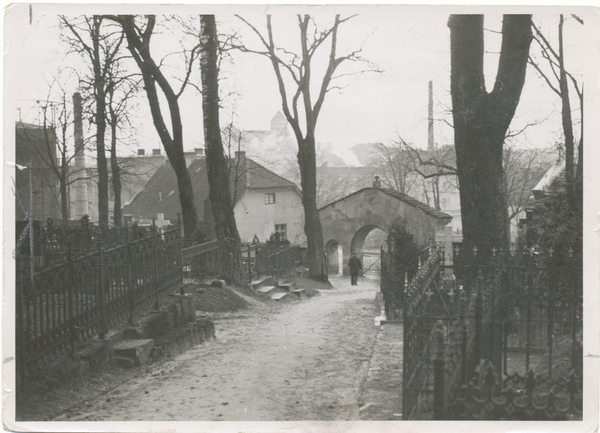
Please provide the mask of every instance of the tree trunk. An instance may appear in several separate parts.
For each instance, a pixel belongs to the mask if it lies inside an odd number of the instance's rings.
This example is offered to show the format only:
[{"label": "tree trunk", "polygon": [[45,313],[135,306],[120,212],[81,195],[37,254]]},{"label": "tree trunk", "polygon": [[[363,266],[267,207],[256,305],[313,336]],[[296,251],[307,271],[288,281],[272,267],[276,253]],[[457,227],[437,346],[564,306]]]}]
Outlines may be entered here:
[{"label": "tree trunk", "polygon": [[68,224],[69,216],[69,211],[67,189],[67,181],[68,165],[64,156],[63,156],[62,160],[60,173],[59,180],[60,187],[61,209],[61,217],[64,225]]},{"label": "tree trunk", "polygon": [[110,122],[111,130],[111,151],[110,149],[111,161],[112,184],[114,195],[114,204],[113,208],[114,224],[116,226],[122,226],[121,197],[122,186],[120,176],[120,168],[118,164],[116,144],[117,142],[117,127],[118,119],[110,106],[111,116]]},{"label": "tree trunk", "polygon": [[[192,239],[196,233],[197,223],[197,216],[191,179],[186,164],[183,147],[183,134],[180,110],[177,96],[151,56],[149,45],[155,22],[155,16],[147,15],[148,27],[141,37],[136,30],[134,16],[126,15],[112,18],[121,25],[126,35],[128,43],[128,48],[141,71],[154,125],[162,143],[170,163],[176,175],[183,221],[184,235],[186,239]],[[158,83],[168,103],[173,136],[171,137],[164,120],[156,87]]]},{"label": "tree trunk", "polygon": [[563,30],[564,20],[564,16],[561,14],[558,28],[559,32],[558,39],[559,37],[559,90],[560,88],[562,122],[565,144],[565,180],[571,209],[575,209],[577,200],[575,192],[574,182],[575,178],[574,173],[574,138],[567,76],[564,64]]},{"label": "tree trunk", "polygon": [[209,194],[216,235],[221,247],[222,258],[220,272],[226,281],[238,284],[243,284],[241,268],[241,243],[235,220],[229,185],[228,168],[222,143],[219,116],[218,74],[217,57],[217,31],[214,15],[200,15],[202,48],[201,67],[203,121],[206,150],[206,163],[209,188]]},{"label": "tree trunk", "polygon": [[309,277],[316,280],[324,282],[328,282],[325,264],[323,232],[318,210],[316,199],[317,190],[316,173],[316,161],[315,140],[314,135],[310,129],[307,133],[307,138],[297,137],[299,147],[298,160],[300,171],[300,177],[302,192],[302,201],[304,210],[305,222],[304,228],[307,239],[307,243],[309,259]]},{"label": "tree trunk", "polygon": [[105,83],[105,78],[101,67],[100,30],[102,19],[100,16],[93,16],[93,28],[90,34],[93,42],[93,68],[96,109],[95,113],[96,133],[97,162],[98,178],[98,202],[99,224],[107,227],[109,223],[108,196],[108,170],[105,149],[105,132],[106,128],[105,113],[106,104]]},{"label": "tree trunk", "polygon": [[483,66],[484,51],[482,15],[452,15],[449,21],[451,33],[451,87],[457,167],[460,193],[463,234],[463,250],[473,258],[474,265],[493,255],[492,248],[508,250],[510,246],[510,234],[508,229],[508,212],[505,194],[503,164],[503,146],[506,133],[516,109],[524,82],[530,44],[532,39],[531,15],[505,15],[503,20],[501,52],[495,86],[491,93],[486,93]]}]

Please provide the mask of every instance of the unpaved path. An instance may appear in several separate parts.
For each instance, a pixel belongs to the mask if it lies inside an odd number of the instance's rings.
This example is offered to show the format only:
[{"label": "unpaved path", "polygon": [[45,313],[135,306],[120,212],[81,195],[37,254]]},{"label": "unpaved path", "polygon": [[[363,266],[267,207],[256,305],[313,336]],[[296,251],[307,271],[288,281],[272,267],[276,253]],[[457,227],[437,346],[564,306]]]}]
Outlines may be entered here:
[{"label": "unpaved path", "polygon": [[168,361],[148,367],[145,374],[138,375],[101,398],[83,403],[63,414],[58,420],[105,421],[247,421],[358,420],[362,391],[378,328],[373,325],[376,284],[365,279],[357,286],[351,286],[348,279],[333,278],[334,289],[321,291],[321,295],[302,302],[283,305],[276,314],[266,314],[258,308],[213,316],[216,327],[217,338],[206,342]]}]

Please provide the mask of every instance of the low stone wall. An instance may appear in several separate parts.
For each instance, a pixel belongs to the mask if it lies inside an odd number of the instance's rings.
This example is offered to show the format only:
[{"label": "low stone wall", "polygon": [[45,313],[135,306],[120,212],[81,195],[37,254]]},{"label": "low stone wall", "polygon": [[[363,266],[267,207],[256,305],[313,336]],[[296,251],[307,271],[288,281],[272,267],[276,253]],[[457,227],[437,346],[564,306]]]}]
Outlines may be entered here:
[{"label": "low stone wall", "polygon": [[[28,381],[29,385],[26,394],[50,391],[62,383],[66,383],[74,379],[97,373],[116,364],[115,350],[115,346],[125,341],[142,340],[154,340],[150,354],[149,359],[154,360],[166,356],[175,356],[208,339],[215,337],[215,327],[212,321],[205,318],[197,320],[193,295],[172,295],[162,301],[163,307],[158,311],[151,311],[134,326],[126,325],[110,331],[105,339],[94,338],[83,343],[76,348],[74,356],[70,354],[65,354],[57,357],[51,362],[45,365],[40,365],[37,370]],[[120,365],[128,367],[138,365],[140,362],[119,362]],[[143,362],[148,358],[144,357]]]}]

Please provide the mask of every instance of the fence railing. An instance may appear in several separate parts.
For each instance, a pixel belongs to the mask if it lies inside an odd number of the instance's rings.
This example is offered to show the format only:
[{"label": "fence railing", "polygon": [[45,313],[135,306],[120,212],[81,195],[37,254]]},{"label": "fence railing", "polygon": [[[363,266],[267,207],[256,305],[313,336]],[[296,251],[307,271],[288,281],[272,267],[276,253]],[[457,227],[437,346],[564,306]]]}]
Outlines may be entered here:
[{"label": "fence railing", "polygon": [[266,276],[271,276],[276,279],[282,279],[293,273],[298,266],[302,263],[302,259],[300,247],[296,245],[283,245],[267,244],[248,244],[242,246],[242,265],[247,283],[249,283]]},{"label": "fence railing", "polygon": [[[504,261],[499,257],[488,262],[488,266],[442,265],[443,254],[432,252],[413,280],[395,291],[403,295],[402,301],[404,329],[403,378],[403,419],[581,419],[582,357],[582,282],[581,267],[546,267],[531,260]],[[391,262],[384,259],[382,273],[382,291],[397,287],[389,282]],[[484,384],[485,380],[492,381],[494,386]]]},{"label": "fence railing", "polygon": [[127,320],[132,321],[135,313],[150,307],[162,297],[182,287],[182,261],[180,229],[173,229],[108,249],[101,245],[93,253],[77,256],[70,250],[62,263],[31,273],[27,267],[17,267],[16,284],[16,348],[18,375],[22,380],[40,364],[59,354],[72,352],[78,343],[95,335],[105,336],[110,326]]},{"label": "fence railing", "polygon": [[217,277],[220,272],[220,249],[218,240],[214,240],[182,249],[183,267],[183,280],[185,284],[194,283],[201,283],[209,279]]},{"label": "fence railing", "polygon": [[31,231],[27,227],[28,221],[16,221],[17,248],[16,253],[18,260],[26,260],[29,264],[33,261],[35,270],[44,269],[67,261],[69,255],[74,256],[79,256],[98,251],[101,245],[108,250],[135,240],[142,239],[156,233],[158,229],[154,226],[142,227],[137,225],[115,226],[110,227],[95,225],[84,219],[77,221],[72,221],[65,225],[53,223],[49,218],[44,225],[41,221],[34,221],[33,228],[33,255],[31,251],[30,235]]}]

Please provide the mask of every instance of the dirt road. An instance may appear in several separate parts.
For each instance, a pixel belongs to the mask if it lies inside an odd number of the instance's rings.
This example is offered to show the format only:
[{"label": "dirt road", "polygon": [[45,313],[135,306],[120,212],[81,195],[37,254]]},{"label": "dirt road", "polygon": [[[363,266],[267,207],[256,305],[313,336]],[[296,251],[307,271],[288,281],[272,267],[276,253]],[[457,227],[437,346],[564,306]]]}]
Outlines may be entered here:
[{"label": "dirt road", "polygon": [[246,421],[358,420],[362,392],[378,328],[374,326],[374,298],[378,286],[366,279],[357,286],[351,286],[348,279],[333,278],[334,289],[321,291],[319,296],[297,303],[282,305],[277,312],[268,314],[258,306],[233,313],[212,315],[216,328],[217,338],[206,342],[168,361],[147,367],[145,373],[133,378],[99,399],[82,403],[56,420],[105,421]]}]

